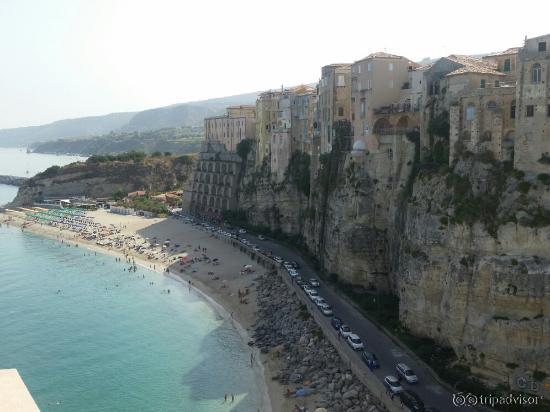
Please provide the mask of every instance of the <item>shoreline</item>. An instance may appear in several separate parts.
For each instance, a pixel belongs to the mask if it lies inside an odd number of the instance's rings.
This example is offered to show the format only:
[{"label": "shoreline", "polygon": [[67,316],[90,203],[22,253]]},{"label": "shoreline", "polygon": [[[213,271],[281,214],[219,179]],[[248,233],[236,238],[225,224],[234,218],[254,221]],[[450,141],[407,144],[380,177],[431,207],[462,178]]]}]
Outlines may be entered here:
[{"label": "shoreline", "polygon": [[[77,247],[82,247],[91,251],[119,258],[131,257],[137,265],[161,275],[168,277],[180,283],[181,287],[190,287],[225,321],[230,322],[233,328],[239,335],[245,346],[252,338],[248,330],[252,327],[251,322],[241,318],[242,313],[225,300],[210,287],[202,282],[200,278],[186,273],[178,273],[174,271],[165,271],[177,262],[156,261],[152,262],[135,253],[128,253],[124,250],[101,246],[92,241],[80,238],[75,232],[37,223],[23,227],[24,220],[18,216],[0,212],[0,220],[2,224],[19,228],[24,231],[56,241],[62,240],[73,244]],[[268,375],[271,372],[265,358],[255,346],[249,347],[253,355],[253,374],[262,381],[261,412],[275,412],[284,411],[282,403],[284,403],[283,390],[279,385],[273,385]],[[221,244],[225,243],[217,239],[212,238]],[[163,218],[154,220],[167,220]],[[139,236],[137,232],[131,232]],[[138,219],[148,220],[140,217]]]}]

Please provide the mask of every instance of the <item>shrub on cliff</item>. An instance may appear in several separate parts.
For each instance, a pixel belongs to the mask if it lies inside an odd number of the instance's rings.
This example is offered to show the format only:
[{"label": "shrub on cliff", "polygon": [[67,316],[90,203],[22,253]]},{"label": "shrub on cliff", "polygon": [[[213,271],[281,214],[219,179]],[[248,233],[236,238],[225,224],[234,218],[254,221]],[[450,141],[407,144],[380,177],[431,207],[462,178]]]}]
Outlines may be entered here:
[{"label": "shrub on cliff", "polygon": [[246,160],[249,154],[252,149],[253,141],[252,139],[245,139],[243,140],[237,144],[236,150],[238,155],[240,156],[243,161],[247,161]]},{"label": "shrub on cliff", "polygon": [[286,177],[289,178],[296,185],[297,189],[305,195],[309,197],[310,189],[310,164],[311,160],[309,154],[298,151],[295,151],[290,158],[288,167],[286,173]]}]

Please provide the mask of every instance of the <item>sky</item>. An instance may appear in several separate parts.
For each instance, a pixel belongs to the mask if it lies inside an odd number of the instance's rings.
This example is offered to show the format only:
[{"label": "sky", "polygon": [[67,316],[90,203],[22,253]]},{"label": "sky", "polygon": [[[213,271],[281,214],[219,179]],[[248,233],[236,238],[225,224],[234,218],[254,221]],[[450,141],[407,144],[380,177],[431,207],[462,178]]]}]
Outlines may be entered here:
[{"label": "sky", "polygon": [[524,37],[533,37],[550,32],[550,2],[541,1],[524,12],[515,4],[509,6],[501,0],[449,1],[289,0],[265,1],[223,0],[0,0],[0,128],[38,125],[61,119],[126,111],[135,111],[189,101],[219,97],[317,81],[323,64],[356,61],[374,51],[385,51],[405,56],[414,61],[456,53],[465,54],[485,53],[522,45]]}]

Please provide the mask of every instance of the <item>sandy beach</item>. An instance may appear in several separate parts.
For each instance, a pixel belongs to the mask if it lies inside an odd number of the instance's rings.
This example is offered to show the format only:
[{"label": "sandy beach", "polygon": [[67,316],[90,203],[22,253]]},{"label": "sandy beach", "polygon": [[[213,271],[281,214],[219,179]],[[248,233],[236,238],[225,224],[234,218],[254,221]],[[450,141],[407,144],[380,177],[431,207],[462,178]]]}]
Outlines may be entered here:
[{"label": "sandy beach", "polygon": [[[121,239],[117,246],[109,245],[99,246],[96,239],[88,240],[72,231],[38,223],[26,224],[24,230],[61,241],[80,245],[92,250],[126,259],[129,265],[136,264],[182,281],[185,287],[189,287],[202,296],[217,310],[220,315],[232,323],[245,342],[251,341],[250,334],[256,319],[256,291],[254,279],[259,275],[265,273],[265,269],[225,241],[218,239],[211,233],[176,218],[146,218],[135,216],[113,214],[102,210],[86,213],[96,222],[117,232],[108,238]],[[316,396],[300,399],[284,397],[287,387],[272,379],[278,373],[280,360],[271,359],[269,354],[263,355],[252,345],[251,350],[251,365],[261,381],[265,382],[263,398],[264,404],[262,411],[284,412],[293,410],[296,404],[314,411]],[[1,223],[11,218],[9,225],[22,226],[25,222],[23,214],[8,212],[0,216]],[[142,242],[158,245],[150,257],[131,247]],[[180,263],[180,256],[186,256],[188,263]],[[245,265],[251,265],[251,271],[244,271]]]}]

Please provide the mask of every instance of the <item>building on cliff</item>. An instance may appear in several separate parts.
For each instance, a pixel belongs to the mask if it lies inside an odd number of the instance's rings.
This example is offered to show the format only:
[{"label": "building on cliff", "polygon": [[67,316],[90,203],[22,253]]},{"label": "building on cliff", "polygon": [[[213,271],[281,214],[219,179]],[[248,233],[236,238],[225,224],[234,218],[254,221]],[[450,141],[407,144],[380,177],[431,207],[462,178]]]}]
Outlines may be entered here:
[{"label": "building on cliff", "polygon": [[230,151],[235,151],[238,143],[244,139],[251,139],[255,138],[256,126],[256,107],[248,105],[241,105],[237,106],[231,106],[227,108],[225,115],[205,118],[204,121],[205,136],[206,140],[219,142],[225,145],[226,149]]},{"label": "building on cliff", "polygon": [[550,47],[550,34],[526,40],[524,46],[519,50],[518,59],[518,84],[516,113],[517,137],[515,144],[515,154],[514,163],[515,167],[521,170],[537,172],[548,172],[550,161]]},{"label": "building on cliff", "polygon": [[491,152],[498,161],[513,161],[514,155],[516,105],[516,66],[517,48],[512,48],[502,52],[490,54],[484,57],[482,61],[491,65],[490,67],[474,64],[465,66],[446,75],[448,88],[455,98],[449,104],[449,123],[450,127],[449,136],[449,163],[453,162],[457,155],[456,150],[462,148],[473,153]]},{"label": "building on cliff", "polygon": [[373,134],[382,135],[388,133],[394,133],[393,127],[405,130],[409,125],[400,123],[394,125],[389,123],[386,118],[376,118],[376,112],[384,108],[394,112],[407,112],[418,110],[410,100],[401,100],[403,90],[408,90],[411,83],[411,73],[418,65],[401,56],[380,52],[370,54],[364,58],[353,63],[351,73],[351,117],[354,142],[361,140],[365,142],[367,149],[376,148],[376,139],[372,138]]},{"label": "building on cliff", "polygon": [[203,144],[194,170],[183,191],[182,198],[182,208],[184,212],[190,213],[200,216],[219,219],[223,211],[236,208],[237,196],[238,176],[240,171],[242,160],[236,153],[227,151],[226,146],[219,142],[206,140]]},{"label": "building on cliff", "polygon": [[256,155],[256,164],[261,166],[264,161],[269,161],[271,150],[271,132],[276,127],[278,112],[278,100],[281,93],[280,91],[267,91],[260,94],[256,102],[256,111],[257,115],[256,128],[256,138],[257,142]]},{"label": "building on cliff", "polygon": [[319,133],[319,144],[318,153],[323,154],[332,151],[332,141],[335,136],[334,123],[340,121],[351,121],[351,64],[331,64],[321,68],[321,78],[318,85],[317,120],[317,126]]}]

